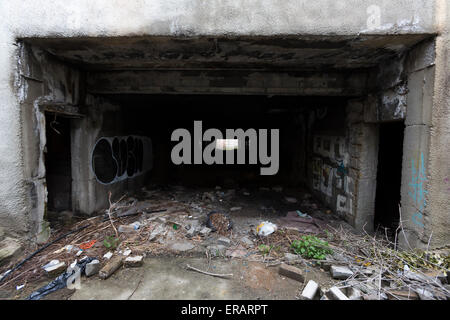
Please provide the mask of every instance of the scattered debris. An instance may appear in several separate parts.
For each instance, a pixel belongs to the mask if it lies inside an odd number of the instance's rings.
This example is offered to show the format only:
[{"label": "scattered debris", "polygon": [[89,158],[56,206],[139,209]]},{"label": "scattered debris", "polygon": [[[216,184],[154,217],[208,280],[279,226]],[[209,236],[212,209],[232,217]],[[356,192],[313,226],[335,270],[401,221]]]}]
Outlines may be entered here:
[{"label": "scattered debris", "polygon": [[336,287],[331,287],[327,293],[328,298],[332,299],[333,300],[349,300],[349,299],[340,289]]},{"label": "scattered debris", "polygon": [[137,256],[127,257],[124,262],[124,266],[128,268],[133,267],[138,267],[142,266],[143,262],[143,256],[139,256],[141,255]]},{"label": "scattered debris", "polygon": [[96,275],[99,273],[101,266],[101,265],[99,260],[96,259],[86,264],[85,273],[87,277],[94,276],[92,275]]},{"label": "scattered debris", "polygon": [[211,229],[212,231],[216,231],[220,234],[222,235],[226,235],[228,230],[232,229],[232,222],[230,218],[226,215],[224,213],[214,212],[215,211],[208,213],[207,227]]},{"label": "scattered debris", "polygon": [[230,210],[231,212],[238,211],[242,210],[242,207],[232,207]]},{"label": "scattered debris", "polygon": [[308,300],[312,300],[316,295],[319,289],[319,286],[315,281],[311,280],[310,279],[302,292],[301,296],[306,299]]},{"label": "scattered debris", "polygon": [[[67,271],[62,274],[45,286],[32,293],[26,300],[39,300],[50,293],[66,287],[68,283],[69,278],[77,272],[81,275],[84,274],[86,265],[94,259],[92,258],[88,257],[76,264],[77,269],[69,267]],[[74,282],[77,279],[73,279]]]},{"label": "scattered debris", "polygon": [[109,260],[113,255],[113,253],[111,252],[106,253],[103,257],[104,258],[107,260]]},{"label": "scattered debris", "polygon": [[231,277],[234,275],[232,274],[220,274],[212,273],[204,271],[201,270],[193,267],[189,265],[186,265],[187,269],[193,270],[203,274],[209,275],[215,277],[220,277],[222,278]]},{"label": "scattered debris", "polygon": [[335,265],[331,266],[331,273],[334,279],[338,279],[345,280],[352,276],[353,274],[353,273],[348,267],[342,266],[333,266]]},{"label": "scattered debris", "polygon": [[58,260],[52,260],[51,262],[43,267],[48,276],[53,277],[55,277],[59,275],[63,272],[64,272],[66,268],[66,264],[65,262],[61,262]]},{"label": "scattered debris", "polygon": [[304,276],[302,270],[293,266],[288,265],[284,264],[280,264],[282,265],[279,268],[279,274],[290,278],[300,282],[304,282]]},{"label": "scattered debris", "polygon": [[256,229],[257,234],[261,236],[267,236],[273,233],[277,230],[277,226],[270,222],[266,221],[259,224]]},{"label": "scattered debris", "polygon": [[108,278],[109,277],[122,266],[123,262],[123,257],[119,256],[114,256],[99,272],[99,277],[104,280]]}]

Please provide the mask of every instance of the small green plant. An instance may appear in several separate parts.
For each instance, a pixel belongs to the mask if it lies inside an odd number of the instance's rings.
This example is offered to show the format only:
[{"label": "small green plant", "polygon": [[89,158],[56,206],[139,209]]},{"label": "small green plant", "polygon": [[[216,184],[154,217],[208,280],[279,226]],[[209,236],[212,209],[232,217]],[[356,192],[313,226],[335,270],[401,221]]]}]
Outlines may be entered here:
[{"label": "small green plant", "polygon": [[269,246],[264,244],[262,244],[258,246],[258,250],[259,250],[261,254],[265,255],[269,254],[269,253],[273,246]]},{"label": "small green plant", "polygon": [[294,251],[296,253],[306,258],[312,259],[323,260],[325,259],[327,254],[331,254],[332,250],[329,247],[328,242],[320,239],[314,236],[303,236],[300,240],[296,240],[292,242],[291,247]]},{"label": "small green plant", "polygon": [[114,237],[115,236],[106,236],[104,240],[103,241],[104,246],[109,249],[116,249],[119,243],[119,239]]}]

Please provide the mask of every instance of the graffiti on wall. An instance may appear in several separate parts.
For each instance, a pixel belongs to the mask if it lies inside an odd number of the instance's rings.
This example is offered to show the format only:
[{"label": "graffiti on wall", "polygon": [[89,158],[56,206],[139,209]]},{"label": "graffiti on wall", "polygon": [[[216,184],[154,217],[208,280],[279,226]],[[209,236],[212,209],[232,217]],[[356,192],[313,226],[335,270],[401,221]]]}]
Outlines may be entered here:
[{"label": "graffiti on wall", "polygon": [[412,219],[415,224],[421,227],[424,227],[423,220],[423,215],[422,213],[426,205],[426,194],[428,193],[425,189],[425,184],[427,180],[426,173],[425,174],[424,156],[422,152],[420,158],[418,165],[415,164],[415,159],[412,159],[411,174],[411,181],[409,185],[412,191],[408,191],[409,195],[414,202],[417,211],[413,214]]},{"label": "graffiti on wall", "polygon": [[121,136],[119,137],[102,137],[96,142],[92,153],[91,162],[92,170],[97,181],[102,184],[110,184],[130,178],[138,176],[150,170],[152,166],[152,146],[151,139],[147,137],[135,136]]}]

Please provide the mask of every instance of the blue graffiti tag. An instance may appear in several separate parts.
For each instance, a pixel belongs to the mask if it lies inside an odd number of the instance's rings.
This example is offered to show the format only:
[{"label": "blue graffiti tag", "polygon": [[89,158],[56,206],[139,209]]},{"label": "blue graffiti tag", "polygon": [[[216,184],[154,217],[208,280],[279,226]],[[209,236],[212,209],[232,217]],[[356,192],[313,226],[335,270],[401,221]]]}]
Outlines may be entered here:
[{"label": "blue graffiti tag", "polygon": [[421,153],[421,157],[420,162],[417,168],[416,167],[414,159],[412,159],[412,174],[411,183],[408,185],[412,187],[413,192],[409,192],[410,197],[415,201],[417,208],[417,212],[413,214],[412,219],[415,224],[422,227],[425,225],[421,222],[423,221],[423,216],[422,212],[426,205],[426,201],[425,197],[428,192],[425,189],[424,185],[427,180],[425,172],[424,159],[423,153]]}]

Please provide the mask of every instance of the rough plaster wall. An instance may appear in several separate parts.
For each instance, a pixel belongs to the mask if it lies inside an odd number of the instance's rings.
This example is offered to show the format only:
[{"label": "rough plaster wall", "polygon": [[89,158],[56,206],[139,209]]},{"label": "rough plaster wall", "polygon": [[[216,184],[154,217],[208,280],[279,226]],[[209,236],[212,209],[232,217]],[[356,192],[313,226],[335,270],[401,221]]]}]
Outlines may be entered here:
[{"label": "rough plaster wall", "polygon": [[[29,195],[25,183],[27,178],[24,169],[20,101],[15,80],[17,68],[17,53],[16,39],[22,37],[46,37],[160,35],[175,35],[179,34],[198,35],[230,34],[245,35],[310,34],[345,35],[371,33],[385,34],[404,33],[433,33],[436,29],[434,22],[435,2],[427,0],[405,0],[399,1],[369,0],[365,1],[357,0],[346,1],[326,0],[312,1],[301,0],[243,1],[237,0],[228,1],[214,0],[210,1],[192,0],[169,1],[153,0],[131,2],[126,0],[102,0],[96,1],[82,0],[74,2],[50,0],[32,1],[13,0],[0,2],[0,70],[0,121],[2,125],[0,132],[3,142],[0,147],[0,219],[10,233],[19,236],[27,232],[27,215],[30,210],[28,201]],[[446,72],[443,67],[436,77],[438,81],[435,119],[437,133],[446,133],[448,126],[443,117],[449,109],[441,110],[438,103],[448,106],[448,97],[444,91]],[[380,25],[375,28],[368,28],[368,8],[371,4],[381,7]],[[444,174],[439,168],[439,164],[446,164],[443,154],[435,152],[431,156],[432,175],[437,178]],[[448,48],[448,38],[439,38],[440,65],[448,65],[448,56],[444,48]],[[432,148],[438,148],[444,142],[434,137]],[[441,192],[434,189],[429,194],[437,194]],[[437,202],[445,205],[445,199]],[[443,187],[443,181],[438,188]]]},{"label": "rough plaster wall", "polygon": [[441,34],[437,37],[436,46],[436,67],[433,80],[434,82],[434,88],[430,94],[434,95],[430,104],[432,108],[429,147],[430,145],[430,152],[428,158],[428,183],[427,206],[425,212],[425,218],[430,227],[425,229],[424,240],[428,241],[431,236],[431,247],[437,247],[448,246],[450,242],[449,234],[450,226],[450,151],[450,82],[449,78],[450,62],[450,5],[447,0],[438,1],[440,15],[438,16],[436,21]]},{"label": "rough plaster wall", "polygon": [[407,109],[405,123],[406,127],[403,154],[401,201],[402,208],[401,210],[403,225],[407,239],[402,232],[400,236],[400,245],[405,248],[411,247],[422,247],[427,245],[431,233],[436,231],[432,223],[432,218],[442,216],[444,210],[436,208],[433,212],[428,208],[434,201],[430,196],[429,191],[430,181],[429,168],[430,144],[431,133],[433,129],[432,120],[432,112],[437,105],[433,105],[433,95],[436,71],[440,67],[435,65],[435,44],[433,40],[419,45],[413,50],[409,54],[405,64],[408,80]]}]

